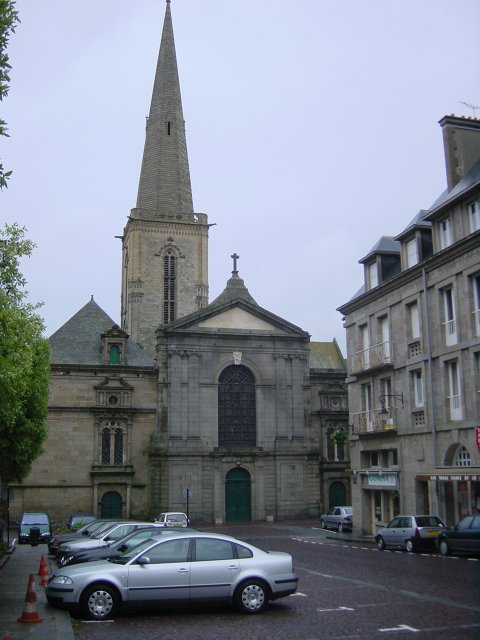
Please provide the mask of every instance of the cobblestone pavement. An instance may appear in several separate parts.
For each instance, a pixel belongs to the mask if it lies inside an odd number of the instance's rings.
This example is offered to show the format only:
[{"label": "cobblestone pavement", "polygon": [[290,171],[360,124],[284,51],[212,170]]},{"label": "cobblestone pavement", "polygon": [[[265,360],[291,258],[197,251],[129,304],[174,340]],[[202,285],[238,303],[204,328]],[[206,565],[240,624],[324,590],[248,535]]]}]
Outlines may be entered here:
[{"label": "cobblestone pavement", "polygon": [[297,594],[274,602],[259,616],[240,615],[233,607],[204,607],[131,612],[120,615],[113,622],[87,623],[78,618],[74,623],[76,640],[166,640],[172,638],[195,640],[210,640],[214,638],[233,640],[287,640],[369,640],[413,637],[418,640],[477,640],[480,636],[480,582],[479,561],[462,558],[444,558],[435,553],[379,552],[371,539],[363,539],[347,534],[326,533],[314,522],[256,523],[244,525],[223,525],[209,528],[250,542],[264,549],[283,550],[292,554],[300,581]]}]

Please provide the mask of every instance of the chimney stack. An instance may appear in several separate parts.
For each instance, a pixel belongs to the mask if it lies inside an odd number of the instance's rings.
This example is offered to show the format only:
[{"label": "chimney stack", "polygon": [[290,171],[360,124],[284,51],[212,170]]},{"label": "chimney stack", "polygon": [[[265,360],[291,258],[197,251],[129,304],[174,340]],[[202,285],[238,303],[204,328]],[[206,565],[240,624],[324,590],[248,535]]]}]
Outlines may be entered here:
[{"label": "chimney stack", "polygon": [[439,122],[443,130],[444,148],[448,191],[450,192],[455,186],[468,172],[479,158],[480,154],[480,119],[472,117],[459,117],[453,114],[449,116],[444,116]]}]

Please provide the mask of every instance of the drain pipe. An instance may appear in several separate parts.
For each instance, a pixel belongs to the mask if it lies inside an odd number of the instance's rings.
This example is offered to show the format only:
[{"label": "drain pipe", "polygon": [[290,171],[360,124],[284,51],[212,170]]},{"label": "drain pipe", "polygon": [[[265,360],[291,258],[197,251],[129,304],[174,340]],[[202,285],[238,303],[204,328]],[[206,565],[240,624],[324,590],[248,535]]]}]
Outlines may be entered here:
[{"label": "drain pipe", "polygon": [[[422,270],[423,280],[423,286],[425,306],[426,331],[427,343],[427,353],[429,373],[429,399],[432,430],[432,439],[433,461],[434,467],[437,467],[438,462],[437,455],[436,411],[435,410],[435,404],[433,390],[433,364],[432,349],[431,334],[430,315],[427,284],[427,271],[424,266]],[[435,498],[436,502],[435,509],[435,513],[439,513],[439,491],[438,480],[435,480]]]}]

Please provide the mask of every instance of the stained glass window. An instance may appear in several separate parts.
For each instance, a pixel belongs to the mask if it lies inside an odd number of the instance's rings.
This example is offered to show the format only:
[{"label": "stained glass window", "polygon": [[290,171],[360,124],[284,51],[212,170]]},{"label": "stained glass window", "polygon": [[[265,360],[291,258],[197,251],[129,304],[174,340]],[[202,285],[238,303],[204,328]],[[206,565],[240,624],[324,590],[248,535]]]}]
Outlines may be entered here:
[{"label": "stained glass window", "polygon": [[256,417],[255,384],[253,375],[249,369],[242,365],[230,365],[222,372],[219,379],[218,401],[219,421],[219,446],[224,447],[256,446]]}]

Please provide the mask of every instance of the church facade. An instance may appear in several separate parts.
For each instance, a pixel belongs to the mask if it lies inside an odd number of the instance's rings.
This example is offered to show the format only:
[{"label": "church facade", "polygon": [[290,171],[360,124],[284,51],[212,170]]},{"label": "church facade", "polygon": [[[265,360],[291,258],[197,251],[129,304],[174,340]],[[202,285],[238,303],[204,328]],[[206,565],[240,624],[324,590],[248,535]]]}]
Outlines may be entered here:
[{"label": "church facade", "polygon": [[323,510],[335,504],[350,504],[350,473],[346,448],[336,436],[347,429],[348,414],[345,361],[336,342],[311,342],[308,332],[261,307],[252,297],[239,274],[237,254],[232,254],[233,270],[223,292],[210,304],[208,286],[208,215],[194,211],[170,6],[168,0],[154,84],[136,205],[131,211],[122,236],[122,282],[120,322],[118,326],[92,299],[51,337],[52,373],[49,408],[49,435],[42,456],[34,462],[30,476],[13,488],[12,514],[33,509],[48,510],[59,523],[75,510],[106,517],[152,518],[163,510],[187,510],[193,523],[318,517]]}]

